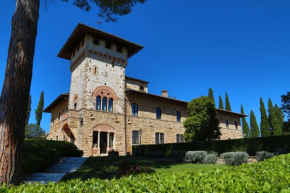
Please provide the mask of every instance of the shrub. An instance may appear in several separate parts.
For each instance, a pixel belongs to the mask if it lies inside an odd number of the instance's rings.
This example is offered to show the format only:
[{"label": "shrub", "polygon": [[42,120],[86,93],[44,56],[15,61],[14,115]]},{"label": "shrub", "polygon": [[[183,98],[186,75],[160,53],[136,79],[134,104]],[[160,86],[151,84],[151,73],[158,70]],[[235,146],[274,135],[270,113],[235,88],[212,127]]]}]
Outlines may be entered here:
[{"label": "shrub", "polygon": [[205,156],[206,158],[207,153],[206,151],[189,151],[185,153],[185,156],[184,161],[187,163],[203,163],[204,161]]},{"label": "shrub", "polygon": [[150,151],[146,152],[145,156],[149,158],[163,158],[165,155],[165,153],[161,151]]},{"label": "shrub", "polygon": [[154,170],[149,167],[140,167],[138,166],[134,167],[132,165],[130,169],[126,171],[126,176],[134,175],[143,174],[150,174],[155,172],[155,170]]},{"label": "shrub", "polygon": [[205,156],[204,160],[204,164],[216,164],[217,160],[217,156],[218,154],[214,152],[210,153],[209,153]]},{"label": "shrub", "polygon": [[229,152],[221,154],[221,156],[224,160],[225,162],[225,164],[230,165],[235,165],[233,166],[241,165],[243,163],[247,163],[248,161],[248,159],[249,155],[247,153],[243,152]]},{"label": "shrub", "polygon": [[[169,150],[173,151],[177,150],[186,151],[195,151],[199,150],[211,152],[212,151],[216,152],[220,154],[227,152],[247,152],[250,156],[255,156],[257,151],[263,151],[274,152],[279,149],[283,149],[289,151],[290,149],[290,135],[285,135],[283,136],[272,136],[266,137],[250,138],[234,139],[230,140],[208,141],[198,141],[183,143],[178,143],[151,145],[142,145],[142,155],[145,155],[147,151],[161,151],[165,152]],[[133,147],[133,152],[140,150],[138,145]],[[282,152],[285,153],[286,151]]]},{"label": "shrub", "polygon": [[268,159],[274,156],[274,153],[272,153],[265,151],[258,151],[256,155],[257,159],[257,161],[262,161],[266,159]]},{"label": "shrub", "polygon": [[77,147],[73,144],[68,142],[56,141],[52,141],[41,139],[34,139],[32,140],[24,140],[24,144],[23,149],[21,163],[21,174],[27,174],[44,170],[57,161],[59,158],[64,157],[80,157],[83,155],[83,151],[77,149]]},{"label": "shrub", "polygon": [[104,180],[93,178],[82,182],[80,179],[64,182],[44,184],[24,184],[17,186],[0,186],[0,192],[10,193],[31,192],[44,192],[48,193],[77,192],[163,192],[161,193],[170,192],[285,192],[289,191],[290,167],[290,154],[285,155],[280,155],[264,161],[246,165],[206,171],[194,171],[194,170],[175,173],[161,173],[157,172],[152,174],[142,174],[135,176],[124,177],[119,179]]},{"label": "shrub", "polygon": [[184,151],[176,150],[174,151],[172,151],[170,155],[170,158],[173,158],[180,162],[182,162],[185,155],[185,152]]}]

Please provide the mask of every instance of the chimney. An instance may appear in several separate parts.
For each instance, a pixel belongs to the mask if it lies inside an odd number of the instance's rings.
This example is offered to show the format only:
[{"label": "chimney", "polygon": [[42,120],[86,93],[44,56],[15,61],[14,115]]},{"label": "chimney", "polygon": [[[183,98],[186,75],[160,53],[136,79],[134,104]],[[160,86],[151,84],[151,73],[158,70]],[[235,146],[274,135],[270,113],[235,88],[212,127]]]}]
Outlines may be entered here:
[{"label": "chimney", "polygon": [[164,97],[168,97],[168,91],[164,89],[163,91],[162,89],[162,96]]}]

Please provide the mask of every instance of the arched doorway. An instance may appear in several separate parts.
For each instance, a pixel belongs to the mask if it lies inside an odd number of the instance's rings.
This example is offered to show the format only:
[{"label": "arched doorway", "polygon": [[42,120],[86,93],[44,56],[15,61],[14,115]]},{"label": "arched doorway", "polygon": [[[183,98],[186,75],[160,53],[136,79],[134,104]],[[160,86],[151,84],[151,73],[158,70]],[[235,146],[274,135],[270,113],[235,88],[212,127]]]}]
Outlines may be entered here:
[{"label": "arched doorway", "polygon": [[65,123],[62,128],[63,131],[66,136],[64,137],[64,141],[68,141],[67,138],[69,139],[69,142],[74,143],[75,141],[75,137],[72,132],[70,128],[69,128],[67,123]]},{"label": "arched doorway", "polygon": [[92,146],[93,152],[93,156],[106,155],[108,154],[108,151],[113,150],[115,150],[115,129],[109,125],[103,124],[99,125],[98,125],[93,128],[93,142]]}]

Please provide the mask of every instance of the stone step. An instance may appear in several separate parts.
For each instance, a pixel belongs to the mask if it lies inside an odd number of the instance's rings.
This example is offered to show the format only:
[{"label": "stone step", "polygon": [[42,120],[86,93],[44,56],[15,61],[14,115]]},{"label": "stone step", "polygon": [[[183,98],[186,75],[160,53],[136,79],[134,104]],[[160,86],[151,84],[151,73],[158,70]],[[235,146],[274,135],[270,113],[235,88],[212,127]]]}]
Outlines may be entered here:
[{"label": "stone step", "polygon": [[67,157],[63,157],[65,158],[60,159],[57,164],[55,164],[49,168],[43,173],[34,173],[26,177],[23,182],[32,184],[35,183],[40,183],[42,184],[52,182],[56,183],[56,182],[60,181],[63,176],[68,173],[74,172],[75,171],[85,162],[87,158]]}]

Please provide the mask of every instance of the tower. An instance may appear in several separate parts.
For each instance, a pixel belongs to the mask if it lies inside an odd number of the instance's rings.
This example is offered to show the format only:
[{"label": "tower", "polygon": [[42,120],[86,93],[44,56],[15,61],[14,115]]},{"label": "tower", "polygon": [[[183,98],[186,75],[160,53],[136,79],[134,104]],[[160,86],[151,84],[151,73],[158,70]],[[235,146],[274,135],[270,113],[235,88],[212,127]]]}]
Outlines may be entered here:
[{"label": "tower", "polygon": [[123,156],[126,152],[126,143],[125,138],[126,134],[125,113],[126,100],[125,91],[125,69],[129,58],[144,47],[116,36],[79,23],[59,53],[58,57],[70,60],[71,81],[68,105],[69,117],[68,125],[73,133],[76,133],[76,145],[85,152],[85,155],[97,154],[106,153],[111,149],[118,150]]}]

